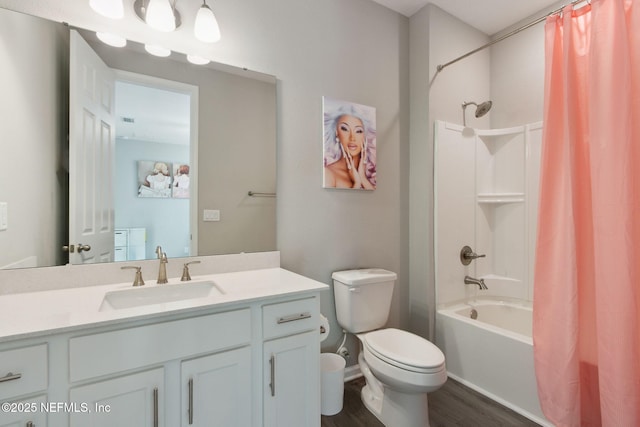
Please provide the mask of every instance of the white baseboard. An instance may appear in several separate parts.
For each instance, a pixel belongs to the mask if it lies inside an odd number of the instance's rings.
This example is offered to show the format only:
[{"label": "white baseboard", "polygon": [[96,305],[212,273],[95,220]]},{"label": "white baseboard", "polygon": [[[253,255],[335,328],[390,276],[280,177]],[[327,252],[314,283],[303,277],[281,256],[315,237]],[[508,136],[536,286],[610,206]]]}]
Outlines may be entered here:
[{"label": "white baseboard", "polygon": [[360,370],[359,364],[355,364],[357,365],[351,365],[346,367],[345,370],[344,378],[344,382],[348,382],[358,378],[362,376],[363,375],[361,371]]}]

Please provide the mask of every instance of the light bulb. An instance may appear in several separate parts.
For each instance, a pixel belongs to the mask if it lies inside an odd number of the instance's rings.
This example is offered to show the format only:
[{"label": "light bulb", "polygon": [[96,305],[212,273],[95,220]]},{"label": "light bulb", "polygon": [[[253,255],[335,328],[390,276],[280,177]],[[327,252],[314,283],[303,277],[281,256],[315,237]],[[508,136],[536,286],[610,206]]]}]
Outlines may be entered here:
[{"label": "light bulb", "polygon": [[171,5],[168,0],[150,0],[146,12],[145,22],[151,27],[159,31],[168,32],[174,31],[176,27],[175,22],[175,16]]},{"label": "light bulb", "polygon": [[108,45],[115,47],[123,47],[127,45],[127,40],[123,37],[110,33],[97,32],[96,35],[99,40]]},{"label": "light bulb", "polygon": [[113,19],[120,19],[124,17],[124,13],[123,0],[90,0],[89,2],[90,6],[94,11],[103,16]]},{"label": "light bulb", "polygon": [[205,65],[211,62],[207,59],[196,55],[187,55],[187,58],[190,63],[197,65]]},{"label": "light bulb", "polygon": [[205,2],[198,11],[196,16],[194,28],[194,34],[197,39],[206,42],[211,43],[219,41],[221,37],[220,30],[217,21],[213,12]]},{"label": "light bulb", "polygon": [[158,45],[153,45],[145,44],[145,49],[149,54],[160,57],[167,57],[171,54],[171,50]]}]

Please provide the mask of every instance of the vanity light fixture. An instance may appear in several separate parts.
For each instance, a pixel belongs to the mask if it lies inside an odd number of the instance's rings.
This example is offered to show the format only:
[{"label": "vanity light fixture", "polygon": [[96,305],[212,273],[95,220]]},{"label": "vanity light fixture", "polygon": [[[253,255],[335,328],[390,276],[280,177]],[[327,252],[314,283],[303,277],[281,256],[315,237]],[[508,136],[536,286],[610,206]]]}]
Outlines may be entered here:
[{"label": "vanity light fixture", "polygon": [[171,50],[161,46],[157,45],[153,45],[145,44],[145,49],[149,54],[160,57],[166,57],[170,56],[171,52]]},{"label": "vanity light fixture", "polygon": [[207,59],[196,55],[187,55],[187,60],[191,63],[197,65],[205,65],[207,64],[211,61]]},{"label": "vanity light fixture", "polygon": [[147,9],[145,22],[151,27],[159,31],[166,32],[173,32],[176,28],[174,9],[169,0],[149,0]]},{"label": "vanity light fixture", "polygon": [[135,13],[141,20],[154,29],[165,32],[171,32],[181,26],[181,16],[175,6],[177,0],[173,0],[173,4],[170,0],[135,0],[133,7]]},{"label": "vanity light fixture", "polygon": [[97,32],[96,35],[99,40],[108,45],[115,47],[122,47],[126,46],[127,42],[126,38],[111,33]]},{"label": "vanity light fixture", "polygon": [[[134,11],[139,18],[148,25],[153,28],[160,31],[169,32],[173,31],[181,26],[181,16],[176,7],[177,0],[134,0]],[[216,17],[210,7],[206,4],[206,0],[203,0],[203,3],[197,12],[194,24],[194,34],[197,39],[204,42],[211,43],[218,41],[221,37],[220,30]]]},{"label": "vanity light fixture", "polygon": [[115,19],[122,19],[124,16],[124,11],[123,0],[89,0],[90,7],[97,13],[108,18]]},{"label": "vanity light fixture", "polygon": [[206,4],[206,0],[203,0],[203,4],[198,11],[196,16],[194,28],[194,34],[197,39],[204,42],[211,43],[219,41],[221,37],[219,26],[215,16],[210,7]]}]

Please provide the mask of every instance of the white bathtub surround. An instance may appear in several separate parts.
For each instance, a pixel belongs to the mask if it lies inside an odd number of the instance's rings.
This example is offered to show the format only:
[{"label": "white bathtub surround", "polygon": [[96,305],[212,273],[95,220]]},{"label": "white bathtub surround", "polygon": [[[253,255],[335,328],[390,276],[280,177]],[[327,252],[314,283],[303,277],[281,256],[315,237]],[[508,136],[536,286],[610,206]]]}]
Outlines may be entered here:
[{"label": "white bathtub surround", "polygon": [[[526,301],[510,300],[477,299],[439,308],[436,317],[436,341],[447,357],[447,375],[532,420],[544,426],[552,426],[544,417],[538,400],[533,358],[533,344],[531,336],[532,314],[531,303]],[[471,309],[477,310],[477,320],[471,319]]]},{"label": "white bathtub surround", "polygon": [[[438,309],[436,316],[436,343],[446,355],[448,375],[544,426],[546,421],[539,406],[533,359],[532,329],[533,273],[535,247],[542,122],[508,128],[487,130],[466,128],[455,124],[437,121],[435,153],[436,239],[436,288]],[[468,266],[461,263],[458,254],[465,244],[486,257],[474,259]],[[479,290],[477,286],[463,284],[466,275],[484,280],[488,290]],[[472,308],[477,314],[477,321],[470,318]]]},{"label": "white bathtub surround", "polygon": [[[535,248],[540,148],[542,133],[542,123],[535,123],[511,128],[486,130],[465,128],[455,124],[436,121],[435,185],[436,209],[435,221],[436,239],[435,243],[437,304],[441,305],[481,296],[509,297],[533,301],[533,260]],[[466,266],[461,263],[458,254],[465,244],[486,257],[476,259]],[[463,285],[465,275],[484,280],[489,290],[478,292],[475,286]]]}]

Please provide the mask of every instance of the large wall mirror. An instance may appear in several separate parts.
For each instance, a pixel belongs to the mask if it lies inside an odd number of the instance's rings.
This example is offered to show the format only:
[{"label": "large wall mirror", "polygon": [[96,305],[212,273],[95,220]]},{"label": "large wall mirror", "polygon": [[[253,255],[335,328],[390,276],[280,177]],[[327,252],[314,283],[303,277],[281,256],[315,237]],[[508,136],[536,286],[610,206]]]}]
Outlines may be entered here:
[{"label": "large wall mirror", "polygon": [[[276,250],[276,85],[274,77],[218,64],[199,66],[182,61],[177,53],[165,59],[146,54],[142,46],[129,42],[126,48],[114,48],[103,44],[89,31],[70,29],[67,25],[0,8],[0,115],[0,150],[3,159],[0,178],[0,269],[50,266],[70,263],[118,261],[153,258],[158,244],[172,257]],[[74,37],[79,37],[113,73],[113,129],[99,125],[95,133],[114,140],[113,154],[77,146],[72,142],[74,133],[89,133],[87,113],[78,114],[74,93],[81,90],[88,77],[73,71]],[[77,250],[88,243],[83,236],[96,228],[109,236],[109,251]],[[76,199],[78,193],[89,199],[88,205],[103,203],[111,208],[95,214]],[[102,190],[92,190],[92,185],[103,181]]]}]

